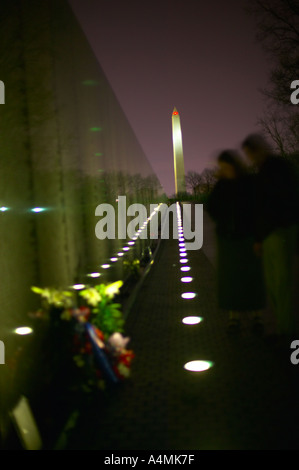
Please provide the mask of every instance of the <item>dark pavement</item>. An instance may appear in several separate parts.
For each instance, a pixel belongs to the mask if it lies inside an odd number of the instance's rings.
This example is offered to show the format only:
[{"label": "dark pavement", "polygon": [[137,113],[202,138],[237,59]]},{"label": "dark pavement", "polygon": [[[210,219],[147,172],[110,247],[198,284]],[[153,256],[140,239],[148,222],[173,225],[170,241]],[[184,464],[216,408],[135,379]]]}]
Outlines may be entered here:
[{"label": "dark pavement", "polygon": [[[289,449],[299,449],[299,365],[293,365],[290,360],[291,351],[289,347],[277,348],[267,341],[267,337],[258,337],[252,331],[250,314],[243,315],[241,332],[232,336],[227,333],[227,314],[218,310],[215,285],[216,277],[212,239],[208,234],[212,229],[207,219],[203,249],[187,252],[193,280],[191,284],[182,284],[177,240],[163,240],[151,270],[143,282],[126,322],[126,335],[131,337],[130,346],[136,354],[132,367],[132,377],[122,385],[86,399],[86,405],[80,400],[77,407],[80,414],[76,426],[68,436],[67,449],[128,450]],[[186,371],[183,366],[186,362],[197,359],[213,361],[214,365],[211,369],[198,373]],[[204,320],[195,327],[182,324],[182,318],[188,315],[200,315]],[[187,289],[198,294],[193,300],[183,300],[180,295]],[[267,314],[265,320],[266,333],[272,332],[272,318]]]}]

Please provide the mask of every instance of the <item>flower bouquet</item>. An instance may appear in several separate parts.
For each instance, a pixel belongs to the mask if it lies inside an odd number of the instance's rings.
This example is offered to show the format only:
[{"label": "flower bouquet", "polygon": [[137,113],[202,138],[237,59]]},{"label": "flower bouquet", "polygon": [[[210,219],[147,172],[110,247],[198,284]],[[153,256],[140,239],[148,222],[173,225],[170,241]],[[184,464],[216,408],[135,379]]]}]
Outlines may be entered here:
[{"label": "flower bouquet", "polygon": [[109,284],[102,284],[84,289],[78,292],[62,291],[46,288],[32,287],[32,291],[41,295],[43,306],[42,311],[54,322],[56,330],[60,332],[60,328],[66,321],[72,331],[72,343],[71,350],[73,361],[82,372],[84,377],[82,387],[87,391],[94,387],[103,388],[108,384],[117,384],[130,376],[131,363],[134,356],[133,351],[126,348],[130,339],[123,336],[124,320],[120,310],[121,305],[112,301],[122,285],[122,280]]}]

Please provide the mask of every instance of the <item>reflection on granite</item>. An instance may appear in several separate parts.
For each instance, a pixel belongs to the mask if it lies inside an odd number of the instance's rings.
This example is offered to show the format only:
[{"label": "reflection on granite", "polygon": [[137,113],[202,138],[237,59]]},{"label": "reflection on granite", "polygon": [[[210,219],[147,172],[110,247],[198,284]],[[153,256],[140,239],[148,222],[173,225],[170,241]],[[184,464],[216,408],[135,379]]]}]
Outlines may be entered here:
[{"label": "reflection on granite", "polygon": [[[37,309],[38,301],[29,288],[33,285],[65,288],[77,282],[94,282],[87,274],[100,271],[100,266],[112,257],[124,244],[125,240],[98,240],[95,235],[95,208],[102,203],[109,203],[116,207],[118,195],[126,195],[128,203],[137,202],[148,206],[161,198],[163,190],[108,82],[66,0],[22,1],[2,0],[0,7],[1,28],[0,33],[0,61],[1,79],[5,85],[5,104],[1,106],[0,206],[7,209],[0,212],[1,257],[1,289],[0,338],[6,345],[6,364],[0,366],[0,433],[5,434],[7,413],[22,391],[36,387],[36,372],[41,366],[39,358],[43,357],[43,339],[48,330],[41,320],[27,314]],[[104,280],[118,279],[124,276],[123,264],[119,262],[102,274]],[[129,260],[138,259],[149,244],[149,240],[140,240],[125,257]],[[31,326],[34,331],[30,336],[17,336],[13,330],[19,326]]]}]

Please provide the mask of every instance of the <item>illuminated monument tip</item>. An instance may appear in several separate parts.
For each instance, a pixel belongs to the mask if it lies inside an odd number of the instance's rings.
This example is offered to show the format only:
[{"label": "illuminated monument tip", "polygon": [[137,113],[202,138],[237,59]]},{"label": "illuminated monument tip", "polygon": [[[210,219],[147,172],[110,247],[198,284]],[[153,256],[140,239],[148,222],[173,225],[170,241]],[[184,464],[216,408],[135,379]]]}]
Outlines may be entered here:
[{"label": "illuminated monument tip", "polygon": [[175,189],[176,194],[187,191],[186,190],[185,175],[184,162],[182,142],[182,137],[180,119],[179,114],[175,106],[172,115],[172,135],[173,141],[174,163]]}]

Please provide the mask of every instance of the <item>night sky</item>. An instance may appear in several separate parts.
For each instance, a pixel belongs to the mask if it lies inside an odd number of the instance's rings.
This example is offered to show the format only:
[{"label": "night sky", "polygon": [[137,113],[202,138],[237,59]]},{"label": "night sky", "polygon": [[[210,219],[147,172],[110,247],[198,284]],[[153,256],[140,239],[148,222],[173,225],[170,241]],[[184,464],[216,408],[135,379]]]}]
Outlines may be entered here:
[{"label": "night sky", "polygon": [[244,10],[247,0],[210,1],[192,0],[163,0],[147,2],[131,0],[68,0],[72,7],[133,129],[165,191],[169,195],[174,193],[174,180],[171,123],[171,117],[174,106],[178,109],[181,120],[186,173],[190,170],[201,172],[204,168],[213,166],[217,152],[225,148],[236,148],[248,133],[258,130],[256,123],[265,105],[259,89],[267,86],[267,77],[269,66],[260,45],[255,39],[254,21]]}]

